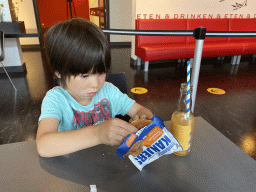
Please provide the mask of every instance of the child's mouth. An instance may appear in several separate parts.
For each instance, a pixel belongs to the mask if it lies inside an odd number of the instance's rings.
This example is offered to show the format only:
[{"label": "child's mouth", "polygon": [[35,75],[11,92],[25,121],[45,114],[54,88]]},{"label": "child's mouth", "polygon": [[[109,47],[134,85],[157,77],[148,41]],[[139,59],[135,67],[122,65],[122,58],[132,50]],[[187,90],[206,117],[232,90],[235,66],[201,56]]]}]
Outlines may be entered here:
[{"label": "child's mouth", "polygon": [[96,92],[90,92],[92,93],[88,93],[87,96],[89,97],[93,97],[98,93]]}]

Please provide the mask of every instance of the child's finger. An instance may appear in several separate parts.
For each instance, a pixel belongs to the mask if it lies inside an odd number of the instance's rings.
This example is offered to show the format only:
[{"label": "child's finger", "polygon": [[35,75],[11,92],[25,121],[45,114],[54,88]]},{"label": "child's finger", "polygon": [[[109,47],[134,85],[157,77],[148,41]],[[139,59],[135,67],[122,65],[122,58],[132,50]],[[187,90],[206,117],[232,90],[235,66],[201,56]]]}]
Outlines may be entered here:
[{"label": "child's finger", "polygon": [[139,119],[139,116],[137,114],[133,116],[129,121],[130,124],[131,122]]},{"label": "child's finger", "polygon": [[125,121],[126,125],[120,127],[123,129],[119,131],[121,131],[125,133],[127,133],[127,135],[134,132],[138,131],[138,129],[132,125],[126,122]]},{"label": "child's finger", "polygon": [[113,139],[119,143],[121,143],[124,139],[125,137],[121,135],[118,134],[117,133]]},{"label": "child's finger", "polygon": [[136,120],[140,119],[138,118],[140,117],[136,114],[133,118],[133,121]]}]

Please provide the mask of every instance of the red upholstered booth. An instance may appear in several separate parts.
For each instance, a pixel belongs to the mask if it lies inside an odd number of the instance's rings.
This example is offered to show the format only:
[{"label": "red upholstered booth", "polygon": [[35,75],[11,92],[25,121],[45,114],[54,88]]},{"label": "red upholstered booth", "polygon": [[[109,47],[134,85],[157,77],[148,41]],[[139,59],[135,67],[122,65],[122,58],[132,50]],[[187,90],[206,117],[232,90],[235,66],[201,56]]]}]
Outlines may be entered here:
[{"label": "red upholstered booth", "polygon": [[[135,54],[138,58],[145,61],[145,71],[147,71],[149,61],[193,58],[195,49],[195,38],[191,36],[136,36],[135,41]],[[256,19],[138,19],[136,22],[136,30],[193,30],[198,27],[206,27],[206,31],[256,31]],[[202,57],[238,56],[239,55],[256,54],[256,37],[206,37],[205,41],[204,41]]]}]

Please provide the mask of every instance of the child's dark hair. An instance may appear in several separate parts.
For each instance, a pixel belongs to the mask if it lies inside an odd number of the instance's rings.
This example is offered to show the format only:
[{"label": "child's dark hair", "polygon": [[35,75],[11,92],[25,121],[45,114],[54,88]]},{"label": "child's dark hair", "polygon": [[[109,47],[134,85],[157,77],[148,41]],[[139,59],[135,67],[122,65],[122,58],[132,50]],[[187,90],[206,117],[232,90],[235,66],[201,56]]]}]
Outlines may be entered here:
[{"label": "child's dark hair", "polygon": [[67,85],[65,83],[66,78],[72,75],[76,76],[79,74],[87,74],[106,73],[110,69],[111,61],[111,57],[109,44],[105,35],[99,27],[93,23],[85,19],[81,18],[73,18],[56,24],[51,27],[46,34],[45,41],[46,54],[49,62],[54,73],[57,72],[61,75],[60,81],[63,86]]}]

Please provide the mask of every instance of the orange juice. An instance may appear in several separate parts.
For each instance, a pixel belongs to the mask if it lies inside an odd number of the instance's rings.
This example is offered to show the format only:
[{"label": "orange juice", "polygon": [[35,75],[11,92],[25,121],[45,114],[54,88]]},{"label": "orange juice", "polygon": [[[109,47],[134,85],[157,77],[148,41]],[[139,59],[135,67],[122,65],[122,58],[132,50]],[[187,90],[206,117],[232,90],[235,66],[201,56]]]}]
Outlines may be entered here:
[{"label": "orange juice", "polygon": [[[191,141],[193,133],[194,127],[194,115],[190,112],[187,113],[188,109],[188,106],[190,109],[191,103],[187,102],[191,94],[188,92],[192,92],[192,85],[190,85],[189,90],[186,83],[182,83],[181,86],[180,91],[180,95],[178,103],[178,107],[176,111],[172,114],[171,121],[170,131],[173,135],[178,141],[182,147],[183,151],[176,152],[173,154],[180,156],[185,156],[189,154],[190,152]],[[186,115],[189,115],[189,118],[186,119]]]},{"label": "orange juice", "polygon": [[170,131],[173,135],[178,141],[179,142],[183,149],[183,151],[179,151],[174,153],[175,155],[180,156],[185,156],[189,154],[190,153],[190,149],[191,141],[193,133],[194,127],[194,116],[191,112],[190,115],[190,119],[185,119],[185,113],[184,113],[176,111],[172,114],[171,122]]}]

